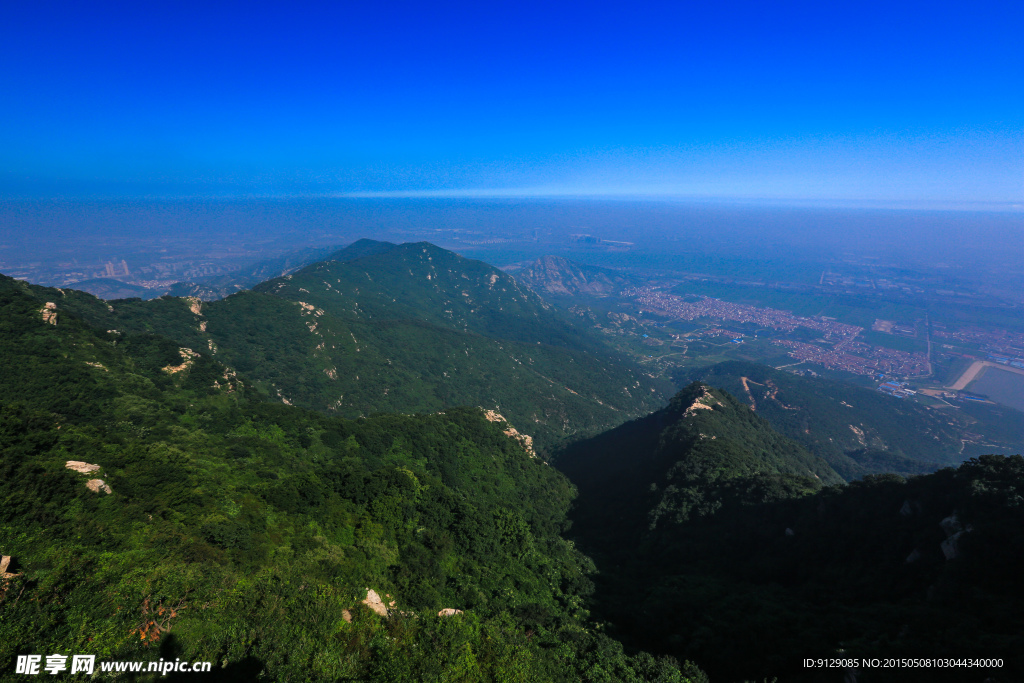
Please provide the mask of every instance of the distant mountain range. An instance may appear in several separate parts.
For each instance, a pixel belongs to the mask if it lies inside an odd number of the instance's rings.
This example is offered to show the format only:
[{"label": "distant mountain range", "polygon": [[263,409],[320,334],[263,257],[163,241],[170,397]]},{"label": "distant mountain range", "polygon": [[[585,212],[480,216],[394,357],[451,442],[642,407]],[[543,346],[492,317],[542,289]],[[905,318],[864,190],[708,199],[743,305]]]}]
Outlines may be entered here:
[{"label": "distant mountain range", "polygon": [[[291,251],[277,257],[259,261],[234,272],[224,275],[201,278],[191,282],[182,282],[172,285],[166,294],[173,296],[195,296],[205,301],[213,301],[252,287],[269,279],[283,276],[296,271],[310,264],[323,260],[336,260],[343,249],[337,246],[313,247]],[[357,245],[350,245],[348,253],[362,253]]]}]

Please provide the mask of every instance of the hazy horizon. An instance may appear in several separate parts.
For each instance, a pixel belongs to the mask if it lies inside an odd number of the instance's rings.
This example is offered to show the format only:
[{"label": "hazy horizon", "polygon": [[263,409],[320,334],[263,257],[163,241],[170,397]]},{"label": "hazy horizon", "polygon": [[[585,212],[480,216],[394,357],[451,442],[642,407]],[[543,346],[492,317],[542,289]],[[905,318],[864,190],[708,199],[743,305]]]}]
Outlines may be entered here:
[{"label": "hazy horizon", "polygon": [[[1019,236],[1024,230],[1024,215],[1014,212],[899,210],[890,209],[583,198],[341,198],[233,200],[41,200],[0,202],[0,271],[51,284],[69,284],[75,280],[45,277],[39,273],[71,270],[74,264],[126,261],[132,268],[166,259],[252,261],[308,247],[340,246],[362,238],[400,242],[425,240],[501,267],[553,254],[598,266],[738,275],[751,269],[770,274],[782,262],[790,280],[796,263],[812,268],[853,260],[958,277],[1010,292],[1024,285],[1024,257]],[[572,238],[580,233],[623,244],[597,250]]]}]

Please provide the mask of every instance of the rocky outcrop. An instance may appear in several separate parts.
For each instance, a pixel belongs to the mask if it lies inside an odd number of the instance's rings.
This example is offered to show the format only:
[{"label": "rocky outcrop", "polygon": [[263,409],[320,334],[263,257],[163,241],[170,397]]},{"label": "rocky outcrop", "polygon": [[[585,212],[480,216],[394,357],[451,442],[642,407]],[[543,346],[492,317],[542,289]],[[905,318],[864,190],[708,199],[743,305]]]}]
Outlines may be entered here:
[{"label": "rocky outcrop", "polygon": [[683,413],[684,417],[691,417],[695,415],[697,410],[713,410],[714,405],[721,406],[724,405],[712,395],[708,387],[704,386],[702,395],[696,398],[690,406]]},{"label": "rocky outcrop", "polygon": [[218,380],[214,380],[212,387],[217,390],[224,388],[227,390],[227,393],[232,393],[240,386],[242,386],[242,382],[237,379],[237,373],[233,370],[226,367],[222,377],[225,383],[223,384]]},{"label": "rocky outcrop", "polygon": [[[397,615],[416,618],[418,617],[414,612],[396,611],[396,600],[391,600],[386,603],[374,589],[367,589],[367,596],[360,602],[379,616],[386,617]],[[451,608],[444,608],[438,612],[438,617],[447,617],[462,614],[462,610]],[[342,619],[350,624],[353,620],[353,615],[351,611],[346,609],[342,611]],[[385,594],[385,598],[391,598],[390,594]]]},{"label": "rocky outcrop", "polygon": [[492,410],[484,410],[484,416],[488,421],[493,422],[503,423],[508,427],[503,432],[505,435],[518,441],[531,457],[537,457],[533,447],[533,440],[531,436],[519,433],[502,415]]},{"label": "rocky outcrop", "polygon": [[945,540],[940,545],[940,547],[946,560],[956,559],[960,554],[958,545],[958,541],[964,532],[961,531],[954,534]]},{"label": "rocky outcrop", "polygon": [[940,521],[940,526],[948,538],[963,529],[957,514],[954,511],[954,513]]},{"label": "rocky outcrop", "polygon": [[192,296],[188,297],[185,297],[185,300],[189,302],[189,307],[191,312],[196,315],[202,315],[202,300],[197,297]]},{"label": "rocky outcrop", "polygon": [[[76,461],[70,460],[66,462],[65,467],[83,475],[90,475],[100,471],[101,465],[87,463],[83,461]],[[107,494],[111,494],[113,490],[103,480],[98,479],[91,479],[86,482],[86,487],[91,491],[96,493],[103,492]]]},{"label": "rocky outcrop", "polygon": [[101,479],[93,479],[86,482],[86,487],[95,493],[103,492],[110,495],[112,492],[111,488]]},{"label": "rocky outcrop", "polygon": [[963,527],[956,512],[940,521],[940,525],[947,538],[939,545],[946,560],[956,559],[960,554],[959,541],[965,533],[969,533],[972,529],[971,524]]},{"label": "rocky outcrop", "polygon": [[57,305],[53,302],[46,302],[44,307],[40,311],[43,323],[49,323],[53,325],[57,325]]},{"label": "rocky outcrop", "polygon": [[861,429],[851,424],[852,425],[848,425],[851,431],[853,432],[861,446],[865,447],[868,445],[865,436],[865,432]]},{"label": "rocky outcrop", "polygon": [[372,589],[368,589],[366,598],[360,602],[365,605],[370,609],[379,615],[385,617],[389,615],[390,608],[395,607],[395,601],[385,604],[377,592]]},{"label": "rocky outcrop", "polygon": [[8,571],[12,564],[12,557],[4,555],[5,556],[0,556],[0,579],[10,579],[19,576],[19,574]]},{"label": "rocky outcrop", "polygon": [[100,470],[101,466],[80,461],[70,460],[66,462],[66,468],[85,475],[91,474]]},{"label": "rocky outcrop", "polygon": [[187,370],[194,364],[195,360],[200,357],[200,354],[188,348],[183,347],[179,348],[179,353],[184,361],[181,365],[173,366],[169,365],[162,368],[161,370],[168,374],[175,374]]}]

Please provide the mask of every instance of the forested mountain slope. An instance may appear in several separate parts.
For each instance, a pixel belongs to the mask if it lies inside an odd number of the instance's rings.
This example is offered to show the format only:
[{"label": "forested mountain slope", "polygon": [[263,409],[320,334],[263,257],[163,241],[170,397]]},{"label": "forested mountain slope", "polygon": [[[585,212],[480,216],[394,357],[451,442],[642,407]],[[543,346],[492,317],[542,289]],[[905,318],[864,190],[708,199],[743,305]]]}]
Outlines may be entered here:
[{"label": "forested mountain slope", "polygon": [[771,499],[814,490],[843,480],[825,461],[809,453],[801,445],[773,431],[768,423],[727,393],[696,382],[679,392],[664,409],[568,447],[555,461],[580,489],[579,518],[602,534],[609,543],[628,542],[639,530],[710,514],[727,504]]},{"label": "forested mountain slope", "polygon": [[540,450],[572,436],[593,433],[653,409],[664,400],[667,383],[658,382],[605,348],[595,336],[569,322],[533,292],[519,287],[511,277],[481,262],[470,260],[426,243],[395,245],[365,241],[354,244],[325,261],[216,302],[169,298],[152,301],[125,300],[107,304],[75,294],[63,294],[59,303],[105,329],[165,334],[244,373],[275,399],[347,417],[383,412],[434,412],[458,405],[475,405],[500,411],[522,432],[536,436]]},{"label": "forested mountain slope", "polygon": [[[628,658],[617,643],[598,633],[584,610],[590,562],[561,537],[573,488],[557,471],[533,457],[502,420],[471,407],[432,415],[382,415],[353,421],[265,401],[245,376],[162,335],[95,328],[65,304],[86,295],[45,290],[3,277],[0,287],[0,554],[14,558],[0,584],[0,662],[31,653],[95,654],[100,660],[188,659],[214,662],[216,680],[659,681],[703,680],[699,670],[643,655]],[[362,603],[370,589],[394,604],[385,617]],[[463,613],[436,617],[446,607]]]},{"label": "forested mountain slope", "polygon": [[569,322],[535,293],[522,287],[509,275],[483,262],[465,258],[426,242],[393,246],[380,253],[370,253],[351,259],[349,250],[342,250],[345,259],[319,262],[297,272],[291,277],[264,282],[254,289],[294,300],[306,299],[332,313],[349,312],[371,319],[409,319],[504,340],[560,346],[573,349],[597,347],[596,340]]}]

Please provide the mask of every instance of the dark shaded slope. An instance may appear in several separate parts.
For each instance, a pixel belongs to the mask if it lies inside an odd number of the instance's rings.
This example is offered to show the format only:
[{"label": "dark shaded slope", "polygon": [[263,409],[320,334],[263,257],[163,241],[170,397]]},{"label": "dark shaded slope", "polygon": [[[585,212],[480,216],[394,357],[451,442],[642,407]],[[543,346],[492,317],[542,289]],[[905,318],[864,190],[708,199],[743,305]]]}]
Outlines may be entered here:
[{"label": "dark shaded slope", "polygon": [[643,531],[711,514],[725,505],[743,504],[792,495],[843,481],[824,461],[807,452],[799,444],[773,431],[768,423],[726,393],[696,382],[679,392],[664,409],[593,438],[572,445],[559,455],[556,463],[580,489],[577,518],[581,534],[594,537],[596,543],[615,545],[634,542]]},{"label": "dark shaded slope", "polygon": [[1014,658],[1022,646],[1024,594],[1014,568],[1024,559],[1024,458],[989,456],[907,481],[896,475],[870,475],[847,486],[820,486],[840,480],[835,473],[793,441],[772,431],[766,421],[724,392],[696,382],[679,393],[668,408],[571,447],[556,461],[580,490],[572,516],[575,539],[594,558],[599,570],[594,609],[628,643],[699,662],[714,680],[843,681],[847,670],[805,668],[804,658],[930,658],[941,657],[1002,658],[1006,667],[969,671],[956,667],[918,671],[860,668],[859,682],[917,680],[1019,680],[1022,663]]},{"label": "dark shaded slope", "polygon": [[[1024,647],[1024,597],[1017,570],[1024,557],[1024,510],[1021,505],[1024,463],[1020,457],[982,456],[959,467],[905,481],[895,475],[871,476],[845,487],[831,487],[813,495],[727,508],[649,536],[642,545],[599,556],[598,613],[616,624],[612,631],[632,644],[700,662],[714,680],[845,681],[850,668],[811,669],[804,666],[805,658],[893,659],[953,659],[961,662],[944,667],[859,667],[857,682],[1021,680],[1024,670],[1017,655]],[[1001,665],[978,666],[986,658],[1001,659]]]}]

